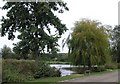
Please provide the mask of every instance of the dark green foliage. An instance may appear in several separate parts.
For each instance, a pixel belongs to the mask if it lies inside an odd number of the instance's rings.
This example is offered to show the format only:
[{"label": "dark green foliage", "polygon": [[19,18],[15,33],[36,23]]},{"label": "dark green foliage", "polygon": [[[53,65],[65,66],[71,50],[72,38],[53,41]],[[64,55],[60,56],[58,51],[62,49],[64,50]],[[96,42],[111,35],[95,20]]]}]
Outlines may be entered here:
[{"label": "dark green foliage", "polygon": [[115,27],[113,30],[112,34],[112,38],[113,44],[111,45],[113,45],[112,49],[113,47],[113,60],[118,62],[119,64],[120,60],[120,25],[116,26]]},{"label": "dark green foliage", "polygon": [[89,70],[88,67],[72,67],[68,68],[64,68],[64,69],[73,71],[78,74],[85,74],[87,69],[88,70]]},{"label": "dark green foliage", "polygon": [[[68,57],[67,53],[55,53],[53,54],[47,53],[43,54],[40,56],[40,59],[42,59],[46,61],[55,61],[58,62],[56,61],[61,62],[68,62]],[[33,58],[35,59],[34,55]]]},{"label": "dark green foliage", "polygon": [[[66,10],[70,10],[66,7],[66,3],[62,2],[36,2],[38,3],[34,2],[6,2],[6,4],[1,8],[4,10],[8,10],[7,14],[7,18],[3,17],[1,21],[2,21],[2,25],[1,36],[6,36],[4,35],[8,34],[8,38],[9,40],[13,40],[15,37],[15,32],[19,32],[19,34],[17,38],[21,40],[21,41],[16,44],[15,43],[14,51],[25,56],[30,53],[33,52],[35,53],[35,56],[39,56],[40,53],[44,53],[44,49],[47,48],[47,51],[53,53],[57,52],[58,50],[57,48],[58,44],[57,42],[60,37],[67,29],[65,25],[66,24],[62,24],[60,19],[55,15],[54,14],[55,11],[59,13],[63,13]],[[52,29],[52,33],[51,31]],[[53,32],[54,30],[54,34]]]},{"label": "dark green foliage", "polygon": [[57,56],[58,54],[57,61],[65,62],[68,62],[69,61],[68,56],[68,54],[66,53],[58,53]]},{"label": "dark green foliage", "polygon": [[76,67],[75,69],[74,67],[75,72],[79,74],[84,74],[85,72],[85,68]]},{"label": "dark green foliage", "polygon": [[50,68],[50,66],[49,66],[43,62],[39,61],[40,62],[37,62],[36,70],[34,76],[36,78],[49,77],[56,77],[54,76],[58,77],[57,76],[59,77],[61,73],[57,70],[55,69],[57,68]]},{"label": "dark green foliage", "polygon": [[8,46],[6,45],[5,44],[1,50],[0,55],[1,53],[2,58],[6,59],[9,58],[14,58],[14,56],[15,56],[10,47],[6,47]]},{"label": "dark green foliage", "polygon": [[[11,48],[6,45],[4,45],[3,48],[1,48],[0,54],[3,59],[21,59],[19,58],[24,59],[26,59],[22,56],[19,55],[21,54],[17,54],[13,52]],[[29,57],[25,56],[26,57],[28,58]]]},{"label": "dark green foliage", "polygon": [[58,76],[56,77],[60,76],[60,72],[58,71],[54,68],[49,67],[49,66],[42,62],[39,62],[39,64],[37,63],[33,60],[34,61],[30,60],[16,60],[10,59],[6,59],[2,61],[2,67],[3,65],[2,70],[2,76],[3,74],[2,81],[5,82],[21,82],[30,80],[34,80],[35,78],[48,77],[52,77],[56,76],[54,77]]},{"label": "dark green foliage", "polygon": [[101,72],[106,70],[105,66],[103,65],[96,67],[92,67],[91,70],[87,67],[86,68],[80,67],[73,68],[74,71],[79,74],[84,74],[89,71],[88,70],[90,71],[88,72]]},{"label": "dark green foliage", "polygon": [[118,63],[118,69],[120,69],[120,63]]}]

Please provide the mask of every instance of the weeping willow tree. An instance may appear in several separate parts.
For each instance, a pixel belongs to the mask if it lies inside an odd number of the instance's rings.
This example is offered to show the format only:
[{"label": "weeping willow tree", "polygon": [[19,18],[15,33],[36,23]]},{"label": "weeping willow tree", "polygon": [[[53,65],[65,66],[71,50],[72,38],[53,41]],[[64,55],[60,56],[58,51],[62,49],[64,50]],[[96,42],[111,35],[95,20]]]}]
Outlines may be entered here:
[{"label": "weeping willow tree", "polygon": [[86,64],[90,69],[92,66],[93,65],[103,65],[108,62],[109,62],[111,57],[110,54],[109,35],[105,26],[104,26],[100,23],[99,22],[86,19],[82,19],[84,20],[78,21],[76,22],[74,28],[73,27],[73,32],[71,34],[67,39],[66,41],[68,45],[69,49],[69,55],[70,59],[74,65],[84,65],[85,68]]}]

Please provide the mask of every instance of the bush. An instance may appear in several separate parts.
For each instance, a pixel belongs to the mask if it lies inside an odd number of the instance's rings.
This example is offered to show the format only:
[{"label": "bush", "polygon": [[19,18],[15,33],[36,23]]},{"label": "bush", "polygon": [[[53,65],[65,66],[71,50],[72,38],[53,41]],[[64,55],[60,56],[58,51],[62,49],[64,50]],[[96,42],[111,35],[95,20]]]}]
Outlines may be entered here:
[{"label": "bush", "polygon": [[85,73],[85,69],[80,67],[74,67],[73,70],[74,71],[79,74],[84,74]]},{"label": "bush", "polygon": [[93,68],[92,71],[97,72],[105,71],[106,69],[104,65],[99,65],[101,66],[95,67]]},{"label": "bush", "polygon": [[43,62],[39,62],[41,61],[37,62],[36,63],[36,70],[34,76],[35,78],[48,77],[56,77],[60,76],[61,72],[60,74],[60,71],[55,68],[51,68],[48,64],[46,64]]},{"label": "bush", "polygon": [[105,64],[105,68],[108,69],[117,69],[118,67],[116,63],[108,63],[110,64]]},{"label": "bush", "polygon": [[14,71],[14,73],[9,70],[4,70],[3,73],[2,82],[22,82],[26,80],[30,80],[29,77],[26,76],[22,74],[18,73],[16,72],[18,71]]},{"label": "bush", "polygon": [[20,61],[16,60],[7,59],[2,61],[2,67],[3,65],[2,70],[3,68],[2,72],[3,70],[2,75],[3,73],[2,81],[5,82],[21,82],[26,80],[30,80],[34,79],[33,75],[34,63],[30,61],[18,60]]},{"label": "bush", "polygon": [[21,82],[35,79],[36,78],[47,77],[60,76],[61,73],[57,70],[54,68],[52,68],[48,65],[43,62],[37,62],[30,60],[31,61],[25,60],[18,60],[6,59],[4,60],[3,61],[3,65],[2,70],[3,68],[2,72],[3,70],[2,75],[3,73],[2,81],[5,82]]}]

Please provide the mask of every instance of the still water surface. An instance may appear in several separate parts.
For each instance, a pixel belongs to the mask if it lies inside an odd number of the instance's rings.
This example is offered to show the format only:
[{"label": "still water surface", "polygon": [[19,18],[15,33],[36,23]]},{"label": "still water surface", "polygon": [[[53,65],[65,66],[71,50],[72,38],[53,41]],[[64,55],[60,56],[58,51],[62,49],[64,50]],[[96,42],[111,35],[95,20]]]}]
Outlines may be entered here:
[{"label": "still water surface", "polygon": [[66,68],[73,67],[73,66],[66,64],[52,64],[49,66],[54,67],[60,70],[61,74],[61,76],[65,76],[70,75],[73,73],[76,73],[74,71],[63,69]]}]

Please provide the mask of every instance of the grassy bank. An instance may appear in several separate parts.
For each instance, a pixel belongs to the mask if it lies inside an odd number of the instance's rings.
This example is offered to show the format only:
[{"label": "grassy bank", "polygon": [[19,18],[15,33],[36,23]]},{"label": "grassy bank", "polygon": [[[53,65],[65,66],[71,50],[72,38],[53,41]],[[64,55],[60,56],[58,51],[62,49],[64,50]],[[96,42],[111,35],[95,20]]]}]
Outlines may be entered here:
[{"label": "grassy bank", "polygon": [[[110,72],[118,71],[120,69],[116,69],[110,70],[112,69],[107,69],[107,70],[100,72],[93,72],[89,74],[92,75],[101,75],[107,73],[112,73]],[[88,76],[88,75],[87,74],[87,76]]]},{"label": "grassy bank", "polygon": [[112,70],[108,70],[101,72],[93,72],[89,74],[91,75],[85,74],[87,75],[81,74],[73,74],[68,76],[58,77],[51,77],[38,79],[31,81],[28,82],[36,82],[40,84],[45,83],[45,84],[54,83],[67,80],[73,79],[77,78],[90,76],[93,75],[101,75],[106,73],[110,73],[118,70],[119,69],[113,69],[115,70],[110,71]]},{"label": "grassy bank", "polygon": [[[28,81],[20,83],[19,84],[50,84],[64,81],[68,80],[73,79],[84,77],[90,76],[93,75],[101,75],[107,73],[113,72],[119,70],[117,69],[116,69],[112,71],[109,70],[101,72],[94,72],[89,75],[78,74],[74,74],[69,76],[59,77],[53,77],[43,78],[37,79],[30,81]],[[17,84],[19,83],[10,83],[13,84]],[[120,83],[116,83],[119,84],[120,84]]]},{"label": "grassy bank", "polygon": [[83,76],[82,74],[74,74],[72,75],[60,77],[53,77],[45,78],[37,79],[33,81],[28,81],[31,82],[36,82],[45,83],[43,82],[50,83],[54,83],[58,82],[72,79],[77,78],[79,78]]}]

